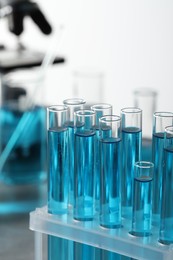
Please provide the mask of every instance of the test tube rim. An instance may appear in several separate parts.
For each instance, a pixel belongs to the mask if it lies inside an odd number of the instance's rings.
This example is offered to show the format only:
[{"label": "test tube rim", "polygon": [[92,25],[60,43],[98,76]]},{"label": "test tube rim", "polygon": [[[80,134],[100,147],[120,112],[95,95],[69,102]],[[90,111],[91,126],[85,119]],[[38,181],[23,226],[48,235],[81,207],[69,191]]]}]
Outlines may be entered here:
[{"label": "test tube rim", "polygon": [[83,116],[88,117],[96,115],[94,114],[96,113],[92,110],[86,109],[81,109],[79,110],[74,112],[75,115],[81,117]]},{"label": "test tube rim", "polygon": [[135,166],[139,168],[139,167],[142,168],[146,169],[153,168],[154,168],[154,163],[153,163],[149,161],[137,161],[136,163],[135,161]]},{"label": "test tube rim", "polygon": [[157,117],[160,118],[158,117],[163,117],[168,118],[169,117],[173,117],[173,112],[167,111],[156,111],[158,112],[154,112],[154,114],[153,114],[155,118]]},{"label": "test tube rim", "polygon": [[67,111],[70,109],[65,105],[52,105],[48,107],[47,106],[47,110],[51,112],[58,112],[63,111]]},{"label": "test tube rim", "polygon": [[84,99],[80,98],[68,98],[70,99],[65,99],[63,102],[64,105],[72,106],[85,104],[86,102]]},{"label": "test tube rim", "polygon": [[104,109],[108,109],[112,108],[112,105],[107,103],[97,103],[99,104],[92,105],[91,108],[92,110],[97,111],[102,111]]},{"label": "test tube rim", "polygon": [[[99,122],[103,122],[105,123],[108,122],[106,123],[112,122],[116,122],[121,121],[121,117],[120,116],[111,114],[112,115],[105,115],[99,118]],[[114,120],[111,120],[107,118],[114,118]]]},{"label": "test tube rim", "polygon": [[140,114],[142,111],[143,110],[137,107],[125,107],[127,108],[122,108],[121,110],[121,114],[133,114],[131,113],[136,114]]}]

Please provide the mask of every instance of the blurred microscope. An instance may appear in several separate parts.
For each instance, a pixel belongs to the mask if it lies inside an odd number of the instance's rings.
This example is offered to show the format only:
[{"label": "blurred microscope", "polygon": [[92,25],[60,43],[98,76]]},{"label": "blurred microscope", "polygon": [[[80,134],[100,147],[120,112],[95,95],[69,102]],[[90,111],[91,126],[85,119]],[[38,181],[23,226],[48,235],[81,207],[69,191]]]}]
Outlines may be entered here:
[{"label": "blurred microscope", "polygon": [[[0,43],[0,214],[28,212],[37,207],[45,204],[46,196],[45,184],[47,179],[46,162],[46,117],[44,104],[42,104],[35,99],[36,88],[38,87],[38,83],[35,81],[33,69],[40,67],[43,61],[45,53],[42,53],[36,50],[32,50],[27,48],[18,40],[18,44],[12,50]],[[24,19],[29,16],[39,28],[43,34],[50,35],[52,31],[52,27],[44,15],[37,3],[26,0],[0,0],[0,19],[7,19],[7,30],[13,34],[18,39],[24,30]],[[65,61],[63,57],[55,57],[53,64],[63,63]]]}]

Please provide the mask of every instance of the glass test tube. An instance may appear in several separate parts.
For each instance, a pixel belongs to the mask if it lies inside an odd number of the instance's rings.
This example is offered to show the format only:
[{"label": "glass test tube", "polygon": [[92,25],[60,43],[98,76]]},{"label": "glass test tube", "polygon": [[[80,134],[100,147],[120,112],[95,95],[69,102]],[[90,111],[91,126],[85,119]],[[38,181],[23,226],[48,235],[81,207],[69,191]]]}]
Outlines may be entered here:
[{"label": "glass test tube", "polygon": [[97,103],[99,103],[103,102],[104,88],[104,73],[94,68],[78,68],[80,69],[76,69],[73,73],[73,78],[74,82],[73,87],[73,96],[78,97],[83,97],[86,101],[86,103],[84,107],[86,109],[91,109],[91,106]]},{"label": "glass test tube", "polygon": [[156,110],[157,92],[154,90],[150,88],[145,87],[143,88],[139,88],[134,91],[134,103],[135,107],[140,107],[138,108],[142,109],[142,160],[147,161],[151,161],[152,159],[152,123],[153,115]]},{"label": "glass test tube", "polygon": [[68,130],[69,138],[69,203],[68,203],[71,208],[73,206],[74,190],[74,112],[79,110],[83,109],[85,102],[83,99],[79,98],[71,98],[63,101],[64,105],[67,105],[65,106],[69,107],[69,120],[67,124],[68,126],[69,132]]},{"label": "glass test tube", "polygon": [[[48,139],[48,200],[48,212],[54,214],[63,214],[67,212],[68,204],[68,189],[69,185],[68,180],[69,171],[68,164],[68,131],[67,124],[69,113],[69,108],[63,105],[58,105],[56,106],[51,106],[47,108],[47,117]],[[58,255],[58,260],[67,260],[67,253],[69,249],[69,245],[67,240],[49,235],[48,238],[48,260],[56,260]]]},{"label": "glass test tube", "polygon": [[83,221],[92,220],[94,213],[94,157],[95,153],[94,149],[95,143],[95,128],[94,130],[95,122],[95,112],[91,110],[80,110],[74,113],[74,127],[75,139],[74,162],[74,169],[75,173],[74,186],[74,206],[73,215],[74,219]]},{"label": "glass test tube", "polygon": [[121,117],[114,115],[107,115],[99,119],[100,125],[100,155],[101,153],[100,161],[101,165],[100,196],[100,225],[107,228],[117,228],[121,227],[121,167]]},{"label": "glass test tube", "polygon": [[47,117],[48,139],[48,171],[49,175],[48,184],[48,209],[49,213],[56,214],[61,214],[67,212],[68,200],[68,177],[69,173],[68,160],[68,130],[67,125],[69,108],[65,106],[61,105],[51,106],[47,108]]},{"label": "glass test tube", "polygon": [[140,161],[135,163],[134,172],[133,196],[132,211],[132,228],[130,234],[141,237],[151,235],[152,210],[152,187],[153,175],[154,165],[152,162],[144,161]]},{"label": "glass test tube", "polygon": [[122,213],[123,217],[131,218],[132,210],[132,199],[133,183],[134,169],[134,165],[136,161],[140,161],[141,157],[142,135],[142,110],[138,108],[125,108],[121,110],[122,124],[122,147],[123,153],[122,157],[123,159],[122,182]]},{"label": "glass test tube", "polygon": [[99,132],[99,118],[100,118],[105,115],[111,115],[112,113],[112,105],[108,104],[101,103],[99,104],[94,105],[90,108],[95,112],[96,116],[96,122],[95,127],[96,133],[95,152],[95,160],[94,167],[95,165],[94,183],[95,186],[94,189],[95,197],[94,195],[95,201],[95,210],[98,211],[99,211],[100,205],[100,151]]},{"label": "glass test tube", "polygon": [[153,189],[153,224],[157,226],[160,220],[161,200],[161,189],[162,185],[163,165],[163,155],[164,139],[164,135],[165,127],[171,125],[173,125],[173,113],[171,112],[155,112],[153,116],[153,127],[152,148],[152,160],[155,166],[154,172]]},{"label": "glass test tube", "polygon": [[173,243],[173,125],[165,128],[164,141],[164,161],[162,187],[161,210],[160,228],[159,237],[159,241],[164,244],[169,244]]}]

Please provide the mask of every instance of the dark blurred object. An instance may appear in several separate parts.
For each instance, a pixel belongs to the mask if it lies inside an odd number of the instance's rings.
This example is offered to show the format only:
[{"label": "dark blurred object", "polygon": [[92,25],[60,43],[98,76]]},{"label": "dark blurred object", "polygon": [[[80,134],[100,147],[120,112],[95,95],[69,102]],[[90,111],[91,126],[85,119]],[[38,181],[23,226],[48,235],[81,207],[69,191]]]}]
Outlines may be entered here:
[{"label": "dark blurred object", "polygon": [[5,11],[1,11],[1,16],[7,17],[8,21],[8,27],[9,31],[18,36],[21,35],[24,30],[23,21],[24,23],[24,17],[29,16],[44,34],[48,35],[52,32],[52,28],[37,4],[28,0],[0,0],[0,9]]},{"label": "dark blurred object", "polygon": [[[25,68],[29,68],[37,66],[40,66],[42,62],[45,55],[45,53],[37,51],[26,49],[18,50],[14,50],[6,48],[2,49],[0,49],[0,73],[6,73],[12,70],[17,69]],[[57,56],[54,61],[53,64],[64,63],[65,59],[63,57],[59,57]]]}]

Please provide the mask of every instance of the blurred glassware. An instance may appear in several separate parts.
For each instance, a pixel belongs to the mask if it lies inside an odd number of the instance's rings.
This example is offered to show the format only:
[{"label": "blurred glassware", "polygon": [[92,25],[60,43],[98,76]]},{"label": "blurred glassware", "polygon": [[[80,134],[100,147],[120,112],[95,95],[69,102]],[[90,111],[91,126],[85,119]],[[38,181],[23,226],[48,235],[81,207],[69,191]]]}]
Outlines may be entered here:
[{"label": "blurred glassware", "polygon": [[103,94],[104,88],[104,73],[100,71],[94,70],[96,69],[86,68],[82,68],[75,70],[73,73],[73,96],[76,97],[82,98],[86,100],[86,103],[84,107],[86,109],[90,109],[92,105],[103,102],[103,98],[104,92]]}]

